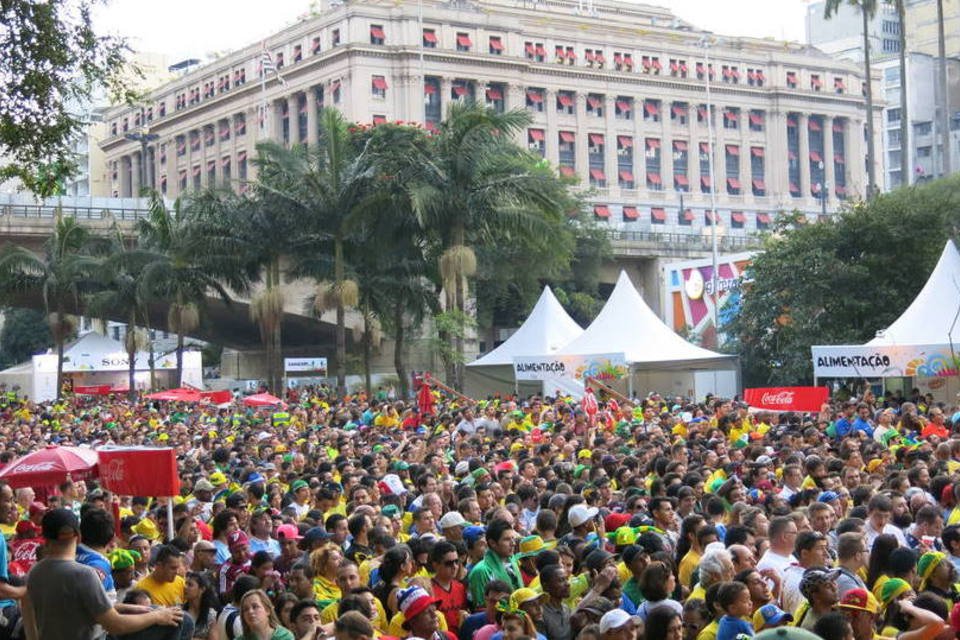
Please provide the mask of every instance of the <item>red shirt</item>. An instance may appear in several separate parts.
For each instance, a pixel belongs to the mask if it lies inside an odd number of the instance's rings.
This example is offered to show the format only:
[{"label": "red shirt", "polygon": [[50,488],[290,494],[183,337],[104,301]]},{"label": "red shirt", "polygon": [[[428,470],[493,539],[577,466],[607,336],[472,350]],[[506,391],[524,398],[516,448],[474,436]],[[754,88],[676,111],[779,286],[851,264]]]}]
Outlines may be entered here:
[{"label": "red shirt", "polygon": [[446,619],[448,629],[455,631],[459,629],[460,619],[460,610],[468,611],[469,609],[467,602],[466,589],[463,583],[455,579],[450,585],[449,591],[444,589],[436,580],[431,580],[433,596],[439,601],[436,608],[443,614]]},{"label": "red shirt", "polygon": [[931,421],[930,420],[923,428],[921,432],[921,438],[928,438],[932,436],[936,436],[941,439],[945,439],[949,437],[950,433],[948,429],[943,425],[939,425]]}]

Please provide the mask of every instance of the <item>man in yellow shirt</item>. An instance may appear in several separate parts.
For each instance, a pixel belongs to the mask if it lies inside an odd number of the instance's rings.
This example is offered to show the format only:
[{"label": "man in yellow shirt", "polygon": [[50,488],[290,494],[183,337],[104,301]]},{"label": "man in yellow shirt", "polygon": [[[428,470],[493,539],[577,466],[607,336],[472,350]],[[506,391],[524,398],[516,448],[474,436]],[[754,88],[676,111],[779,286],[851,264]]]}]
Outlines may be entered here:
[{"label": "man in yellow shirt", "polygon": [[159,606],[179,606],[184,602],[185,582],[184,578],[179,574],[183,560],[183,554],[177,549],[169,544],[159,548],[156,558],[156,562],[151,573],[135,584],[136,588],[145,590],[150,596],[152,603]]}]

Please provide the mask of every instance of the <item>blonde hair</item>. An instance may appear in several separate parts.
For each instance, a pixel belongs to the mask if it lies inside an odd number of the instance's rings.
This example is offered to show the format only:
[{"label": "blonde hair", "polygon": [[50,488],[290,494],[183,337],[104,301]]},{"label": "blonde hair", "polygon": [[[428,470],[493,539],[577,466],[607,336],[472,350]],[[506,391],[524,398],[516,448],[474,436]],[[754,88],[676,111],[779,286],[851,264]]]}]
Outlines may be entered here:
[{"label": "blonde hair", "polygon": [[335,552],[343,555],[341,550],[336,544],[328,544],[311,552],[309,558],[310,565],[313,570],[315,576],[326,576],[325,569],[328,561],[331,554]]},{"label": "blonde hair", "polygon": [[268,613],[268,623],[271,629],[276,630],[281,624],[268,595],[261,589],[254,589],[244,594],[241,599],[238,606],[241,613],[240,617],[244,637],[254,637],[252,629],[249,626],[243,613],[243,606],[245,601],[252,596],[257,597]]}]

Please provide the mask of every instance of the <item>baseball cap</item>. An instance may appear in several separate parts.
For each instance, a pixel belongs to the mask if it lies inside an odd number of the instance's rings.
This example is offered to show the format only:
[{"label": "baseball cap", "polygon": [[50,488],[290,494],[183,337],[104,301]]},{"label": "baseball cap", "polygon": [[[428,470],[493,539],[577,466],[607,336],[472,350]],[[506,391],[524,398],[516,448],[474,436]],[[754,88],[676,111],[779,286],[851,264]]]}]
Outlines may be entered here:
[{"label": "baseball cap", "polygon": [[839,495],[835,492],[831,491],[824,491],[817,498],[818,502],[824,503],[828,503],[838,499]]},{"label": "baseball cap", "polygon": [[71,532],[79,534],[79,518],[72,510],[64,508],[58,508],[47,511],[44,515],[41,524],[43,537],[48,540],[57,540],[68,539]]},{"label": "baseball cap", "polygon": [[879,602],[873,594],[865,589],[855,588],[846,592],[839,603],[839,607],[849,609],[860,610],[875,614],[879,611],[880,607]]},{"label": "baseball cap", "polygon": [[776,625],[785,622],[793,622],[793,616],[784,611],[774,604],[767,604],[760,607],[753,615],[753,624],[755,629],[762,629],[769,625]]},{"label": "baseball cap", "polygon": [[512,592],[509,599],[509,605],[512,610],[517,610],[521,604],[536,600],[544,596],[545,594],[528,587],[523,587]]},{"label": "baseball cap", "polygon": [[297,480],[292,483],[291,488],[291,492],[295,492],[303,488],[309,488],[309,484],[303,480]]},{"label": "baseball cap", "polygon": [[830,570],[820,567],[813,567],[805,570],[801,579],[799,587],[802,595],[809,600],[810,596],[816,588],[827,582],[836,580],[841,573],[837,570]]},{"label": "baseball cap", "polygon": [[241,530],[232,531],[228,536],[228,547],[232,550],[249,544],[249,539],[246,533]]},{"label": "baseball cap", "polygon": [[589,507],[584,504],[579,504],[572,506],[568,513],[568,522],[573,527],[578,527],[596,517],[599,511],[596,507]]},{"label": "baseball cap", "polygon": [[604,520],[605,531],[612,532],[628,524],[633,514],[625,513],[609,513]]},{"label": "baseball cap", "polygon": [[524,558],[536,556],[542,551],[546,549],[553,549],[556,545],[556,541],[551,541],[551,543],[545,543],[540,535],[530,535],[524,537],[520,540],[518,558]]},{"label": "baseball cap", "polygon": [[477,525],[471,525],[463,529],[463,538],[471,545],[475,544],[479,539],[485,535],[485,527]]},{"label": "baseball cap", "polygon": [[461,526],[460,527],[466,526],[468,523],[461,513],[458,511],[452,511],[443,515],[439,522],[440,529],[445,529]]},{"label": "baseball cap", "polygon": [[619,629],[629,623],[636,625],[641,624],[641,619],[637,616],[633,616],[621,608],[616,608],[606,613],[601,617],[599,625],[601,635],[613,630]]},{"label": "baseball cap", "polygon": [[223,484],[227,483],[227,478],[223,473],[218,471],[213,473],[209,476],[209,481],[215,485]]},{"label": "baseball cap", "polygon": [[381,510],[381,514],[389,518],[395,518],[401,515],[401,509],[396,505],[391,504],[384,506]]},{"label": "baseball cap", "polygon": [[214,486],[208,479],[202,478],[196,482],[194,486],[194,492],[199,491],[207,491],[211,492],[215,490]]},{"label": "baseball cap", "polygon": [[300,540],[303,536],[300,535],[298,527],[292,524],[284,524],[277,527],[277,540]]},{"label": "baseball cap", "polygon": [[307,545],[329,539],[333,536],[322,528],[318,526],[319,527],[313,527],[307,531],[301,539],[303,543]]}]

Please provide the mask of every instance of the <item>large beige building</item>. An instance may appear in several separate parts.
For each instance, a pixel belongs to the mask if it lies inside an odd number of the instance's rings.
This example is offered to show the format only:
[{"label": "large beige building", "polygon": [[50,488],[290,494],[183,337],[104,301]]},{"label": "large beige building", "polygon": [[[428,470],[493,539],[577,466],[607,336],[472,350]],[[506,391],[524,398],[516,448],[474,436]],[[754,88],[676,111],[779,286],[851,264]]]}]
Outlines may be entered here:
[{"label": "large beige building", "polygon": [[[718,218],[725,232],[746,233],[766,226],[778,211],[797,209],[813,215],[866,192],[863,79],[856,64],[836,60],[808,47],[765,40],[707,37],[662,8],[617,2],[582,5],[568,0],[472,2],[425,0],[418,2],[341,2],[323,6],[318,14],[280,32],[264,43],[283,80],[269,72],[261,83],[261,44],[253,44],[155,90],[141,109],[115,108],[106,113],[107,137],[102,141],[113,195],[126,197],[140,191],[142,161],[147,183],[170,197],[211,184],[237,184],[254,176],[255,142],[269,137],[290,144],[316,142],[319,108],[333,106],[358,122],[415,121],[435,129],[450,102],[472,98],[498,109],[527,108],[534,120],[520,141],[590,189],[595,215],[622,229],[690,232]],[[141,144],[124,137],[145,128],[158,136],[141,159]],[[707,102],[713,105],[713,147]],[[884,174],[878,152],[877,179]]]},{"label": "large beige building", "polygon": [[[907,41],[910,51],[923,53],[932,56],[939,56],[939,40],[937,0],[907,0],[905,9]],[[948,58],[960,57],[960,0],[942,0],[944,23],[945,49]]]}]

